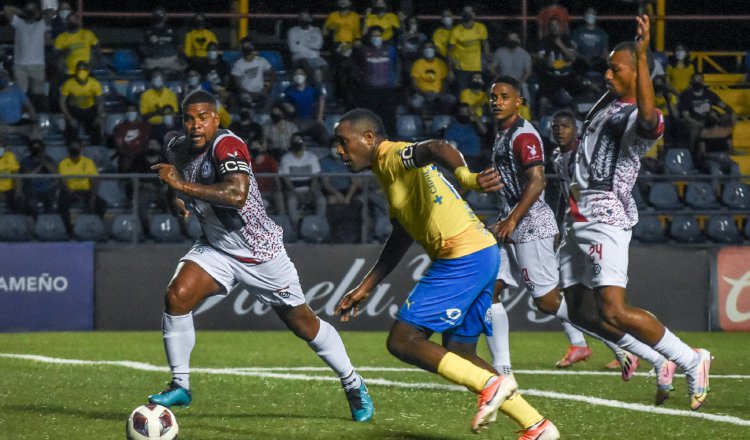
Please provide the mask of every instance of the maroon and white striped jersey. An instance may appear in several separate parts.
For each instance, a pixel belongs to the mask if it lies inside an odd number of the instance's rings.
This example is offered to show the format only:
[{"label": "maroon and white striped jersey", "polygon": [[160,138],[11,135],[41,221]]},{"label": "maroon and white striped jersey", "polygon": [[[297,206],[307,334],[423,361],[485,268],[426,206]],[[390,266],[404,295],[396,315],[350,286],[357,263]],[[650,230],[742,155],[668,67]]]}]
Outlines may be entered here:
[{"label": "maroon and white striped jersey", "polygon": [[189,198],[189,203],[200,222],[205,239],[216,249],[243,262],[262,263],[270,260],[277,256],[283,249],[282,229],[271,220],[266,213],[258,186],[251,169],[250,155],[246,144],[231,131],[222,129],[218,131],[210,146],[195,150],[186,136],[178,136],[171,140],[166,149],[167,160],[174,165],[186,181],[207,185],[215,184],[221,182],[224,176],[234,173],[242,173],[249,174],[248,194],[244,206],[240,209],[216,205],[197,198]]},{"label": "maroon and white striped jersey", "polygon": [[640,166],[640,159],[656,142],[663,135],[664,125],[662,114],[657,110],[658,124],[651,130],[644,130],[637,122],[638,111],[635,103],[616,100],[598,112],[584,129],[577,152],[575,166],[572,176],[569,200],[570,208],[568,221],[583,222],[598,222],[627,229],[632,228],[638,221],[638,212],[631,192],[636,180]]},{"label": "maroon and white striped jersey", "polygon": [[[501,213],[500,218],[504,219],[521,199],[522,193],[527,184],[526,170],[535,166],[544,166],[544,153],[541,139],[535,128],[527,121],[519,116],[506,128],[499,131],[496,137],[493,149],[492,161],[502,179],[504,186],[502,190],[506,204],[501,205],[500,209]],[[551,209],[544,201],[544,190],[538,200],[531,206],[526,214],[518,223],[511,237],[514,243],[523,243],[557,235],[558,231],[554,215]]]}]

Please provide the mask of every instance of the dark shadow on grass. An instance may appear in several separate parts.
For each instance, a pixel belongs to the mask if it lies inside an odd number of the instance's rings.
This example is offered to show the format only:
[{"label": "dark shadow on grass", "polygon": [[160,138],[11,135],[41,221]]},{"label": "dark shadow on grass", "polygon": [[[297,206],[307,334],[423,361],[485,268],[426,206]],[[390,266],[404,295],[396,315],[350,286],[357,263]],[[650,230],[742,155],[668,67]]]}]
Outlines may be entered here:
[{"label": "dark shadow on grass", "polygon": [[129,415],[129,411],[123,412],[84,410],[73,408],[67,408],[59,406],[18,405],[0,404],[0,411],[5,413],[9,412],[37,414],[45,416],[50,415],[72,416],[95,420],[104,420],[121,421],[125,421]]}]

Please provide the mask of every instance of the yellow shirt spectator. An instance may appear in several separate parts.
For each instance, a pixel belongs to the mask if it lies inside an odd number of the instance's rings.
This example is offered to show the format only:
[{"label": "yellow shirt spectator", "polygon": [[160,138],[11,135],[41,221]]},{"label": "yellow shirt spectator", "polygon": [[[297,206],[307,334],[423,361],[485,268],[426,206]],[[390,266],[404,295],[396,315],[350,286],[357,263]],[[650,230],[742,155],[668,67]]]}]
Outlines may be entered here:
[{"label": "yellow shirt spectator", "polygon": [[207,57],[207,47],[211,42],[219,44],[216,35],[211,31],[207,29],[194,29],[187,33],[185,38],[184,49],[185,56],[189,58],[203,58]]},{"label": "yellow shirt spectator", "polygon": [[351,11],[343,14],[337,10],[327,16],[326,20],[323,27],[323,32],[333,32],[333,41],[337,43],[346,43],[351,44],[356,40],[361,39],[361,18],[359,14]]},{"label": "yellow shirt spectator", "polygon": [[77,63],[81,61],[89,62],[91,58],[91,48],[99,43],[99,41],[93,32],[86,29],[81,29],[76,32],[64,32],[57,37],[54,42],[55,49],[67,52],[65,61],[68,70],[68,74],[72,75],[75,71]]},{"label": "yellow shirt spectator", "polygon": [[448,53],[448,45],[452,29],[450,29],[443,27],[441,27],[434,31],[432,38],[432,41],[435,46],[437,51],[440,56],[447,59]]},{"label": "yellow shirt spectator", "polygon": [[[0,158],[0,174],[14,174],[18,172],[20,168],[19,162],[13,152],[6,149],[4,153]],[[15,188],[15,181],[10,178],[0,179],[0,192],[6,192]]]},{"label": "yellow shirt spectator", "polygon": [[81,109],[88,109],[94,106],[98,97],[102,96],[102,87],[100,82],[94,78],[88,77],[84,83],[82,84],[74,78],[68,79],[62,86],[61,93],[67,100],[68,105]]},{"label": "yellow shirt spectator", "polygon": [[471,72],[480,72],[482,69],[482,43],[488,39],[488,35],[486,27],[482,23],[474,22],[472,26],[468,29],[463,25],[457,25],[452,29],[449,40],[450,50],[450,57],[454,59],[459,70]]},{"label": "yellow shirt spectator", "polygon": [[414,80],[416,86],[419,91],[426,93],[432,92],[439,93],[443,91],[443,86],[448,73],[448,69],[445,62],[437,58],[430,60],[424,58],[420,58],[413,63],[411,71],[411,76]]},{"label": "yellow shirt spectator", "polygon": [[400,20],[396,14],[389,12],[383,15],[382,17],[377,14],[368,14],[365,20],[365,27],[369,29],[374,26],[380,26],[383,30],[383,41],[389,41],[393,39],[394,35],[394,29],[400,29]]},{"label": "yellow shirt spectator", "polygon": [[[58,173],[61,175],[90,175],[94,176],[99,174],[93,160],[83,156],[79,156],[76,160],[69,157],[62,160],[58,165]],[[70,191],[87,191],[91,189],[91,183],[89,178],[66,178],[64,180],[67,187]]]},{"label": "yellow shirt spectator", "polygon": [[678,95],[689,87],[692,76],[695,72],[695,67],[689,63],[683,67],[676,67],[669,64],[666,71],[667,78],[672,87]]},{"label": "yellow shirt spectator", "polygon": [[[177,97],[175,93],[166,87],[163,87],[159,90],[151,88],[143,92],[140,97],[140,114],[143,115],[156,111],[168,105],[172,106],[173,110],[179,108],[177,101]],[[153,125],[162,124],[162,116],[156,115],[149,118],[147,122]]]},{"label": "yellow shirt spectator", "polygon": [[477,116],[482,117],[484,113],[484,106],[488,103],[489,99],[488,95],[483,91],[478,91],[471,89],[465,89],[460,92],[459,99],[459,103],[466,103]]}]

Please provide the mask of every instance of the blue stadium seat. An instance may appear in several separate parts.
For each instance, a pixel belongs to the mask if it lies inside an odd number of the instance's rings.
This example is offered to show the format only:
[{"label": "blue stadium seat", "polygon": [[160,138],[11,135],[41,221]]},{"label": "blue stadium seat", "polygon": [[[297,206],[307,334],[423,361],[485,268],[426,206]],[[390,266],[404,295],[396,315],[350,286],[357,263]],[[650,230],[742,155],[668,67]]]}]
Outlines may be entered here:
[{"label": "blue stadium seat", "polygon": [[384,215],[377,215],[375,219],[374,230],[374,234],[375,238],[381,242],[385,241],[391,232],[392,228],[391,222],[388,216]]},{"label": "blue stadium seat", "polygon": [[62,217],[58,214],[40,214],[37,218],[34,227],[34,235],[41,241],[67,241],[69,238]]},{"label": "blue stadium seat", "polygon": [[405,141],[415,141],[424,138],[425,135],[424,130],[424,124],[421,117],[419,115],[406,114],[398,116],[397,120],[396,133],[398,138]]},{"label": "blue stadium seat", "polygon": [[243,56],[242,55],[241,51],[237,50],[224,50],[222,53],[222,60],[231,66],[239,59]]},{"label": "blue stadium seat", "polygon": [[452,120],[452,115],[443,114],[441,115],[434,115],[432,120],[430,124],[429,133],[430,136],[442,137],[444,131],[451,122]]},{"label": "blue stadium seat", "polygon": [[269,217],[278,225],[282,228],[283,232],[283,239],[284,243],[295,243],[298,239],[296,231],[292,225],[291,221],[288,215],[270,215]]},{"label": "blue stadium seat", "polygon": [[338,122],[342,115],[343,114],[327,114],[324,118],[324,124],[329,134],[329,135],[333,135],[334,126]]},{"label": "blue stadium seat", "polygon": [[109,210],[113,211],[122,210],[128,206],[129,202],[122,182],[117,179],[100,179],[99,181],[97,193],[107,204]]},{"label": "blue stadium seat", "polygon": [[112,136],[115,127],[121,122],[125,120],[125,113],[110,113],[106,115],[104,123],[104,132],[106,136]]},{"label": "blue stadium seat", "polygon": [[126,89],[126,99],[130,102],[138,105],[140,96],[148,87],[148,82],[144,80],[138,79],[133,79],[128,82]]},{"label": "blue stadium seat", "polygon": [[164,213],[154,214],[149,220],[149,233],[154,240],[158,242],[175,242],[182,241],[184,237],[182,236],[179,220],[176,216]]},{"label": "blue stadium seat", "polygon": [[185,235],[194,240],[197,240],[203,233],[200,223],[198,219],[194,213],[190,215],[185,223]]},{"label": "blue stadium seat", "polygon": [[719,208],[719,204],[716,198],[716,196],[710,184],[706,182],[689,182],[686,188],[685,197],[686,204],[695,209],[715,209]]},{"label": "blue stadium seat", "polygon": [[639,218],[639,222],[633,227],[633,237],[639,241],[647,243],[663,243],[668,240],[665,234],[659,219],[653,215],[644,215]]},{"label": "blue stadium seat", "polygon": [[328,239],[330,232],[330,227],[326,217],[321,215],[307,215],[302,218],[300,229],[300,237],[307,243],[323,243]]},{"label": "blue stadium seat", "polygon": [[267,60],[271,65],[274,71],[281,74],[285,73],[287,69],[284,64],[281,52],[274,50],[262,50],[258,52],[258,56],[259,55]]},{"label": "blue stadium seat", "polygon": [[135,50],[131,49],[116,49],[112,55],[111,64],[116,73],[123,74],[128,74],[143,73],[140,64],[140,60]]},{"label": "blue stadium seat", "polygon": [[737,226],[732,217],[723,215],[711,216],[706,227],[708,237],[715,242],[728,244],[741,242],[742,239],[737,228]]},{"label": "blue stadium seat", "polygon": [[682,148],[671,148],[666,151],[664,162],[665,169],[667,174],[695,174],[699,171],[695,169],[692,158],[688,149]]},{"label": "blue stadium seat", "polygon": [[703,241],[703,236],[696,218],[692,216],[682,215],[674,216],[669,228],[669,235],[677,241],[681,243],[694,243]]},{"label": "blue stadium seat", "polygon": [[76,220],[74,227],[73,234],[76,239],[82,241],[105,241],[107,238],[107,234],[102,220],[98,215],[92,214],[80,214]]},{"label": "blue stadium seat", "polygon": [[178,99],[178,102],[180,102],[182,97],[183,91],[183,83],[180,81],[175,81],[177,80],[173,81],[167,81],[166,83],[166,87],[176,94]]},{"label": "blue stadium seat", "polygon": [[82,148],[82,155],[94,161],[100,173],[116,170],[116,165],[113,165],[113,156],[115,151],[100,145],[95,145],[91,146],[86,146]]},{"label": "blue stadium seat", "polygon": [[679,209],[683,208],[683,204],[679,199],[676,188],[669,182],[653,182],[650,189],[648,199],[649,204],[658,209]]},{"label": "blue stadium seat", "polygon": [[731,209],[740,210],[745,210],[750,209],[750,189],[748,185],[738,180],[732,180],[725,183],[722,193],[722,202]]},{"label": "blue stadium seat", "polygon": [[58,163],[69,156],[67,149],[67,147],[58,145],[59,146],[47,146],[45,149],[45,153],[51,157],[56,163]]},{"label": "blue stadium seat", "polygon": [[31,239],[31,235],[26,216],[19,214],[0,214],[0,241],[27,241]]},{"label": "blue stadium seat", "polygon": [[131,242],[135,237],[136,241],[141,239],[142,231],[141,223],[136,217],[131,214],[117,214],[112,221],[112,237],[116,240],[122,242]]}]

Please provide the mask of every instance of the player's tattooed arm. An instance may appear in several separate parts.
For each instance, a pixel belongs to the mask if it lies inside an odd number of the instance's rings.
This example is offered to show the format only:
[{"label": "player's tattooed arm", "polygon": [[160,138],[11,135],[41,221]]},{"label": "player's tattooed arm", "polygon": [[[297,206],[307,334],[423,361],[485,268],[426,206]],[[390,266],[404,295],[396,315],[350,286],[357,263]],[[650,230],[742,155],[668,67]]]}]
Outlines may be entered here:
[{"label": "player's tattooed arm", "polygon": [[249,186],[249,175],[244,173],[236,173],[228,174],[223,177],[223,181],[210,185],[205,185],[186,181],[182,179],[174,166],[169,164],[160,163],[152,166],[152,170],[158,170],[160,179],[172,188],[188,196],[203,200],[215,205],[241,209],[246,200]]}]

